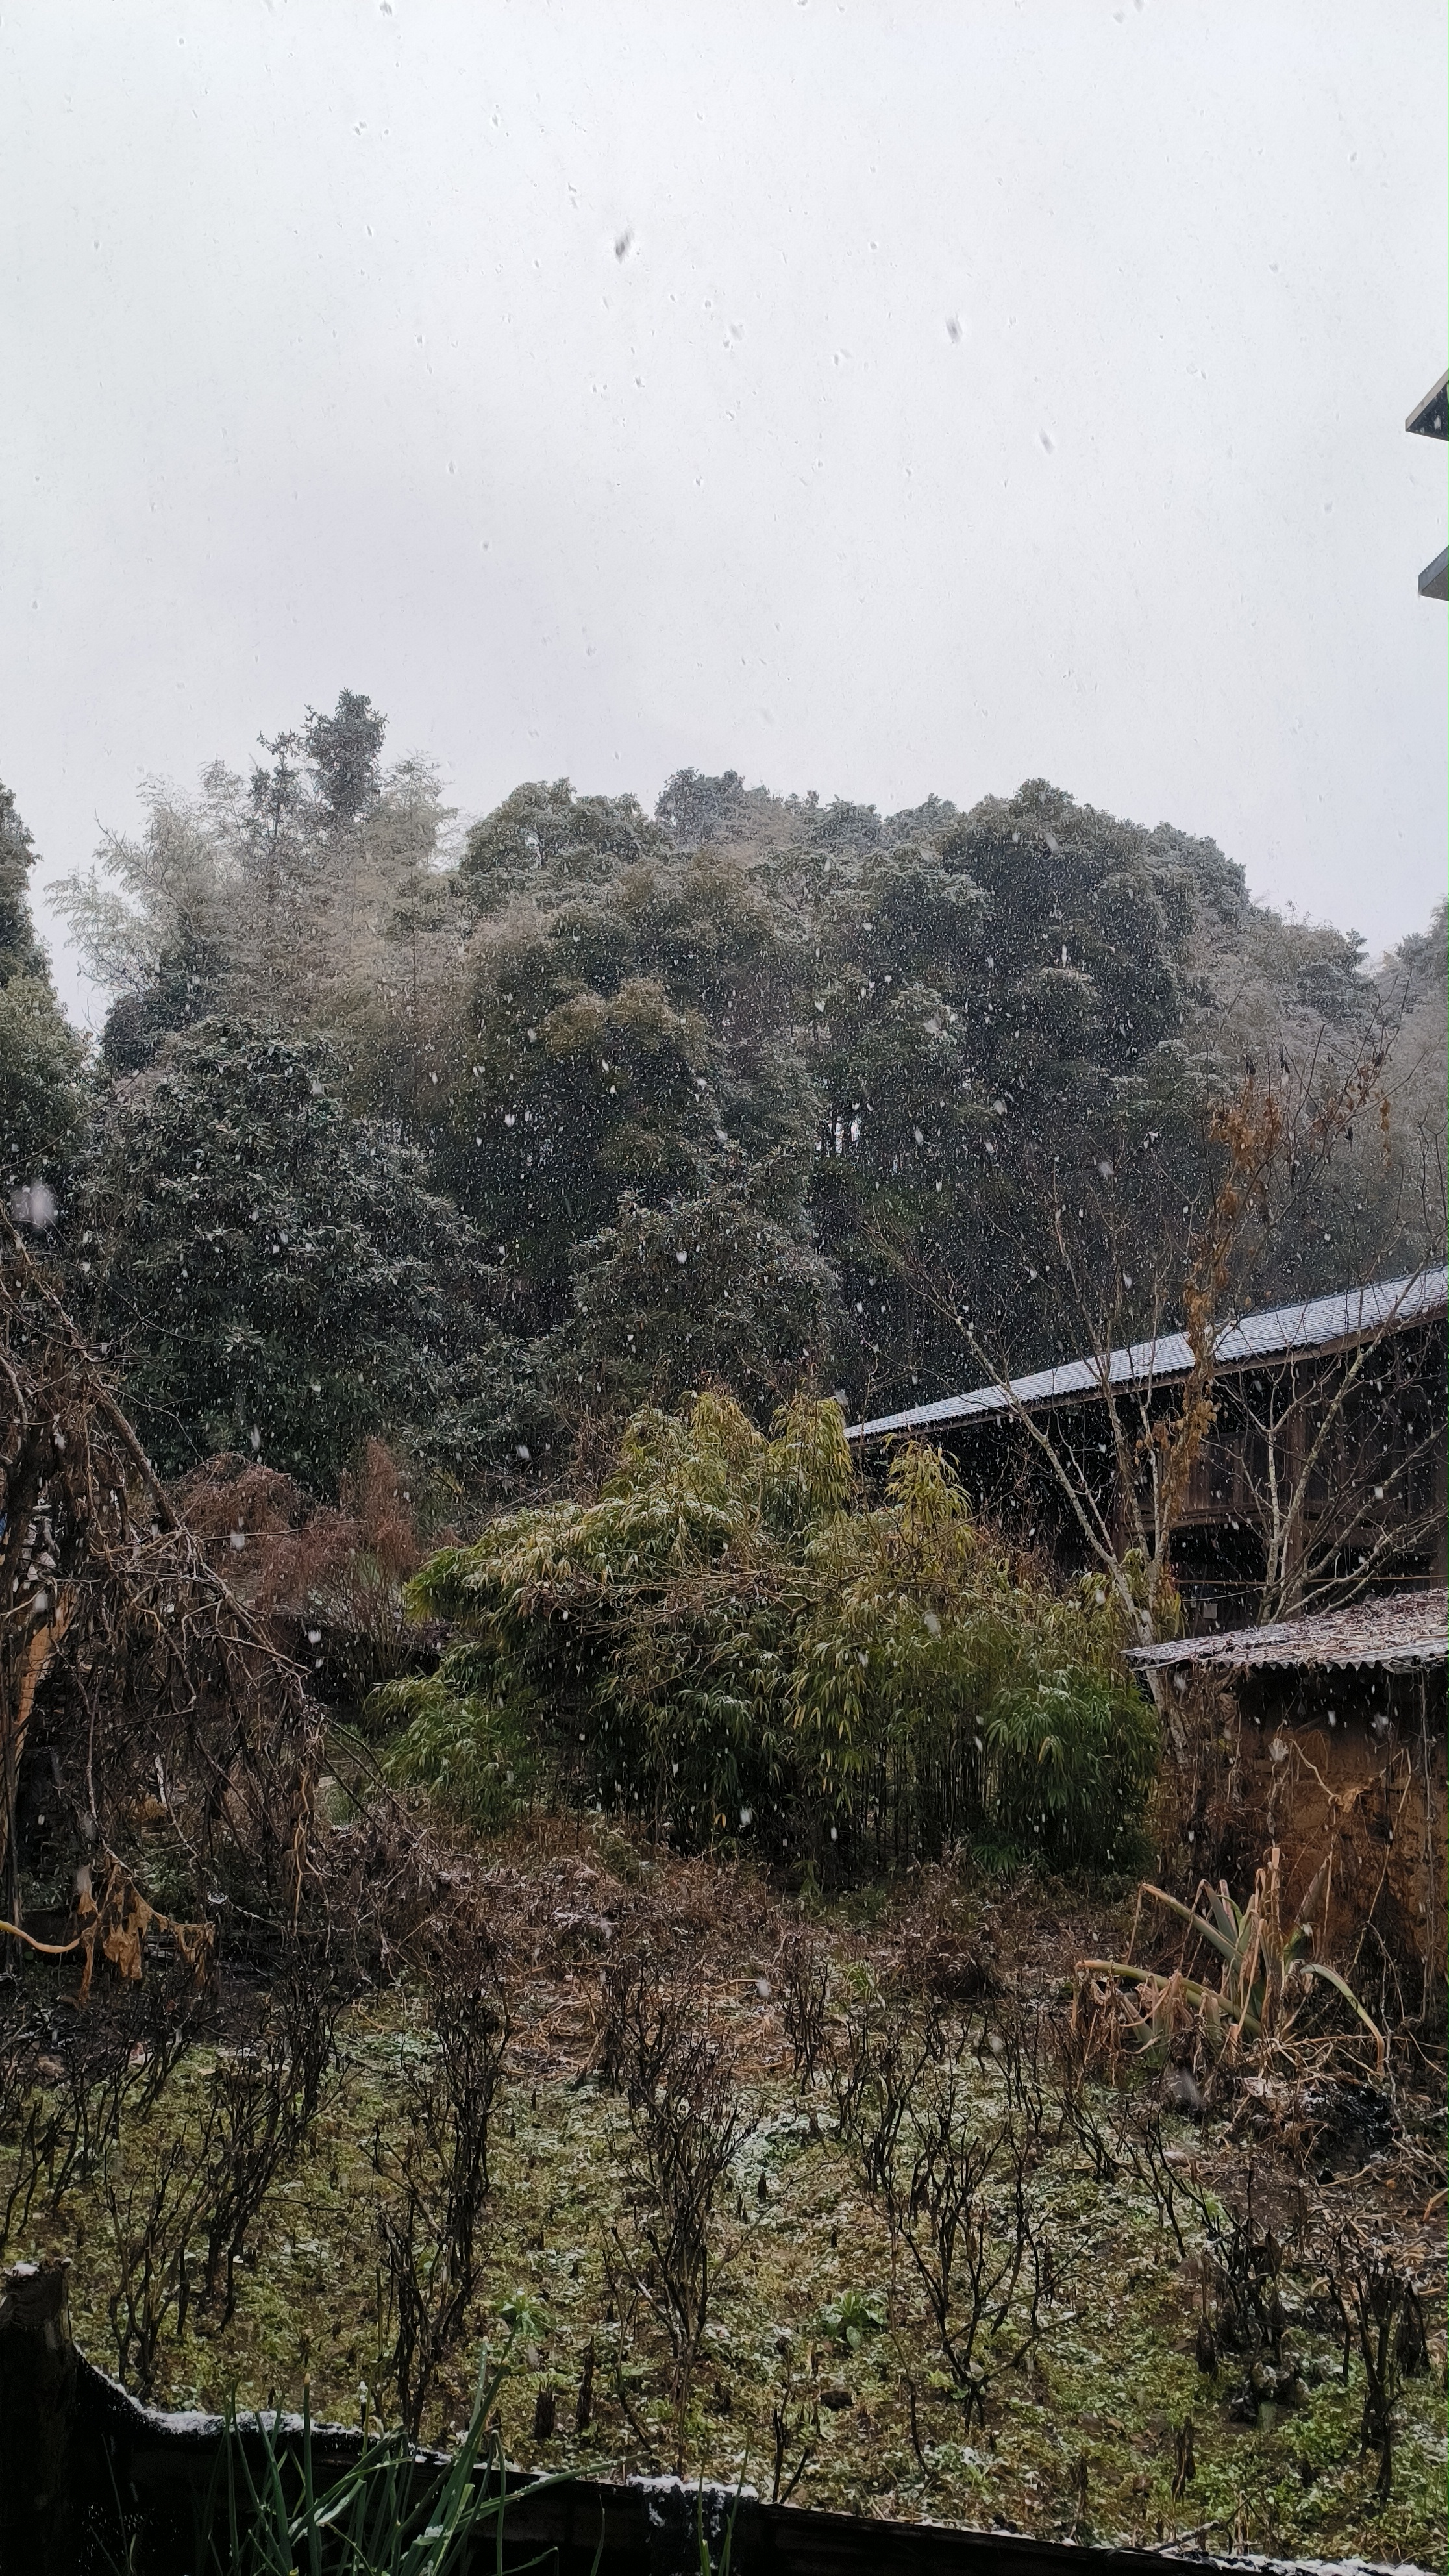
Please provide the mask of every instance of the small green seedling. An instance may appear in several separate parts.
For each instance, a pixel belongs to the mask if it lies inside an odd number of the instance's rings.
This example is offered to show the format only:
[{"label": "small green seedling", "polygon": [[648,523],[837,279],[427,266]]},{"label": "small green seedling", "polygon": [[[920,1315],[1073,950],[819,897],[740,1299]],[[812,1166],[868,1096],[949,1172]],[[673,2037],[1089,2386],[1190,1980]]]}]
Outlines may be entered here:
[{"label": "small green seedling", "polygon": [[879,2296],[847,2288],[821,2312],[822,2330],[833,2340],[852,2352],[858,2350],[867,2336],[881,2332],[886,2324],[884,2305]]}]

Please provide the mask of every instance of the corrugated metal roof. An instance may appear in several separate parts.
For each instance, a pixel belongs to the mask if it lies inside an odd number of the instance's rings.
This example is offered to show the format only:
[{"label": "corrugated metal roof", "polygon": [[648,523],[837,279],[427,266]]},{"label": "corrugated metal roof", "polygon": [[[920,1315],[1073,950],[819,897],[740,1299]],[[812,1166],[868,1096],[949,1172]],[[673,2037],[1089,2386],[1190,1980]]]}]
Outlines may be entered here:
[{"label": "corrugated metal roof", "polygon": [[1127,1662],[1139,1669],[1192,1665],[1244,1670],[1268,1667],[1324,1668],[1365,1665],[1394,1670],[1413,1670],[1449,1659],[1449,1591],[1439,1590],[1374,1597],[1346,1609],[1309,1615],[1289,1621],[1170,1642],[1129,1652]]},{"label": "corrugated metal roof", "polygon": [[[1387,1324],[1406,1324],[1445,1310],[1449,1271],[1441,1267],[1402,1278],[1244,1316],[1220,1329],[1215,1362],[1222,1371],[1293,1351],[1326,1347],[1370,1333]],[[864,1440],[1102,1392],[1102,1374],[1096,1359],[1081,1358],[1011,1381],[1009,1387],[993,1384],[851,1427],[848,1438]],[[1186,1376],[1192,1362],[1186,1335],[1174,1333],[1111,1351],[1108,1372],[1111,1386],[1148,1386]]]}]

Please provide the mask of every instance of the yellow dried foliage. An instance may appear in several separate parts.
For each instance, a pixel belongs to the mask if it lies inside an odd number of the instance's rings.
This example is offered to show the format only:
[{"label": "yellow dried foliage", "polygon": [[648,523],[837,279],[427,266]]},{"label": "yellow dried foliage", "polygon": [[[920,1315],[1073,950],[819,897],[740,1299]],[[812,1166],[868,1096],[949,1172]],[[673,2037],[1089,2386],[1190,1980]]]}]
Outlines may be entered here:
[{"label": "yellow dried foliage", "polygon": [[215,1944],[215,1927],[206,1922],[184,1922],[168,1917],[148,1902],[123,1864],[113,1857],[99,1901],[88,1885],[83,1886],[76,1903],[79,1923],[78,1944],[84,1956],[78,2006],[88,2000],[98,1952],[125,1981],[139,1982],[144,1972],[144,1937],[153,1930],[170,1934],[182,1959],[199,1981],[209,1972]]}]

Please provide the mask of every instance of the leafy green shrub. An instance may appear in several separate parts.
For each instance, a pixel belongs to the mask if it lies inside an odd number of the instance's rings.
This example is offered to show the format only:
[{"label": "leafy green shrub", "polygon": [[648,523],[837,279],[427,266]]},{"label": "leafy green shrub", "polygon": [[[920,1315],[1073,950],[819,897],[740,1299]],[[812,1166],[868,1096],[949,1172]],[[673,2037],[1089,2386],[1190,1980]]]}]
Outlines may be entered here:
[{"label": "leafy green shrub", "polygon": [[481,1692],[435,1676],[402,1678],[383,1685],[370,1695],[366,1710],[370,1724],[400,1726],[389,1738],[383,1760],[384,1775],[398,1785],[414,1782],[427,1787],[451,1813],[485,1831],[498,1829],[525,1801],[534,1769],[533,1749],[513,1710]]},{"label": "leafy green shrub", "polygon": [[411,1607],[463,1631],[431,1683],[395,1685],[372,1706],[409,1719],[387,1755],[395,1773],[447,1785],[508,1768],[501,1746],[530,1742],[557,1791],[638,1812],[685,1843],[752,1837],[772,1848],[843,1845],[859,1859],[906,1861],[964,1838],[1015,1860],[1037,1856],[1054,1867],[1112,1863],[1145,1800],[1156,1750],[1154,1719],[1123,1675],[1113,1612],[1088,1585],[1060,1595],[975,1518],[948,1465],[931,1449],[904,1449],[874,1507],[859,1492],[838,1406],[799,1396],[763,1438],[726,1393],[700,1394],[682,1416],[644,1409],[626,1427],[617,1468],[596,1500],[523,1509],[494,1521],[476,1543],[437,1554],[408,1587]]},{"label": "leafy green shrub", "polygon": [[992,1766],[996,1824],[1007,1853],[1029,1850],[1036,1838],[1052,1856],[1072,1861],[1110,1860],[1118,1869],[1136,1865],[1144,1847],[1138,1825],[1156,1758],[1156,1732],[1147,1705],[1110,1676],[1066,1666],[1041,1676],[1033,1688],[1006,1689],[986,1718],[985,1745]]},{"label": "leafy green shrub", "polygon": [[446,2468],[416,2461],[410,2437],[397,2432],[366,2441],[356,2461],[325,2489],[315,2484],[311,2417],[304,2415],[299,2452],[259,2414],[248,2428],[230,2411],[214,2472],[197,2515],[196,2563],[200,2576],[296,2576],[304,2567],[315,2576],[451,2576],[479,2560],[484,2543],[504,2546],[507,2500],[501,2448],[489,2422],[507,2369],[508,2351],[501,2365],[490,2366],[485,2354],[467,2430]]}]

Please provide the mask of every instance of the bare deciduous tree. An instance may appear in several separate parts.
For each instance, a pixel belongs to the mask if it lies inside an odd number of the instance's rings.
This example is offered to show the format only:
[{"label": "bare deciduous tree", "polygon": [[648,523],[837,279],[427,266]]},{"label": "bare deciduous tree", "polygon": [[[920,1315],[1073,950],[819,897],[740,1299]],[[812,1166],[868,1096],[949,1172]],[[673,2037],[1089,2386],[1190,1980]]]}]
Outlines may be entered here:
[{"label": "bare deciduous tree", "polygon": [[[1053,1199],[1049,1226],[1059,1329],[1081,1362],[1054,1401],[1039,1387],[1024,1397],[1009,1355],[962,1309],[949,1284],[921,1275],[918,1289],[950,1315],[1018,1433],[1033,1481],[1049,1491],[1136,1643],[1152,1643],[1173,1608],[1175,1544],[1194,1483],[1218,1454],[1244,1460],[1243,1512],[1263,1551],[1259,1614],[1276,1617],[1330,1591],[1341,1598],[1382,1578],[1428,1529],[1439,1503],[1424,1479],[1436,1433],[1432,1406],[1406,1385],[1387,1456],[1377,1404],[1393,1371],[1391,1346],[1416,1284],[1366,1312],[1342,1365],[1330,1376],[1285,1353],[1279,1366],[1225,1377],[1220,1348],[1228,1321],[1249,1304],[1272,1251],[1308,1221],[1333,1159],[1352,1147],[1356,1121],[1377,1124],[1388,1156],[1395,1129],[1385,1070],[1394,1031],[1381,1016],[1345,1065],[1319,1045],[1265,1078],[1251,1065],[1233,1093],[1210,1104],[1203,1119],[1207,1189],[1199,1212],[1146,1266],[1110,1160],[1090,1207]],[[1414,1236],[1442,1248],[1442,1194],[1421,1154]],[[1381,1249],[1403,1240],[1405,1164],[1380,1229]],[[1382,1265],[1359,1247],[1371,1276]]]}]

